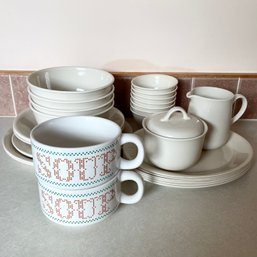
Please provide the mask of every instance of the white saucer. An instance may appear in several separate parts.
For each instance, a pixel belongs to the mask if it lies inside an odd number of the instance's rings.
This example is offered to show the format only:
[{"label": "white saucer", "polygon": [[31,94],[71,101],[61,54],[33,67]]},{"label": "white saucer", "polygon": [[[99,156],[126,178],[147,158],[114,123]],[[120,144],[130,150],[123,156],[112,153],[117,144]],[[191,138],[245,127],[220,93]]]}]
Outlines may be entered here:
[{"label": "white saucer", "polygon": [[12,144],[11,140],[13,133],[12,129],[9,129],[3,138],[2,141],[3,147],[5,151],[9,156],[17,161],[28,165],[33,166],[33,162],[31,158],[27,157],[16,150]]},{"label": "white saucer", "polygon": [[[146,158],[141,166],[137,170],[146,181],[160,185],[181,188],[198,188],[215,186],[227,183],[239,178],[243,175],[250,169],[253,156],[253,150],[250,144],[241,136],[234,132],[231,132],[230,140],[222,147],[218,149],[209,151],[203,151],[200,161],[192,167],[183,171],[167,171],[154,166]],[[123,145],[123,153],[126,158],[131,159],[135,157],[136,153],[136,149],[134,145],[130,144]],[[143,129],[136,131],[139,136],[143,138]]]},{"label": "white saucer", "polygon": [[26,143],[25,143],[19,139],[13,134],[11,140],[11,142],[15,149],[22,154],[30,158],[32,158],[32,152],[31,145]]},{"label": "white saucer", "polygon": [[[37,124],[32,111],[28,108],[19,114],[15,119],[13,125],[13,132],[17,138],[27,144],[30,144],[30,133],[31,131]],[[114,107],[111,110],[106,113],[105,117],[110,120],[111,120],[116,123],[122,128],[124,127],[125,121],[124,115],[123,115],[121,111]]]},{"label": "white saucer", "polygon": [[33,128],[37,125],[37,123],[34,117],[33,112],[29,109],[27,109],[23,111],[14,119],[13,126],[13,132],[17,138],[24,142],[25,143],[30,144],[30,133]]}]

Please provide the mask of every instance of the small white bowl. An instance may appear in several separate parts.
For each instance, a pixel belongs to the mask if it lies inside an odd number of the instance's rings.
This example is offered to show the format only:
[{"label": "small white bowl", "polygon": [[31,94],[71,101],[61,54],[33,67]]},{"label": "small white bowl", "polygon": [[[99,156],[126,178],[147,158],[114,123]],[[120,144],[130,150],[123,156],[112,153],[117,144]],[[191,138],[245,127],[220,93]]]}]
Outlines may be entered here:
[{"label": "small white bowl", "polygon": [[161,92],[168,92],[174,89],[174,87],[178,84],[178,80],[175,77],[163,74],[148,74],[144,75],[138,76],[132,79],[131,83],[134,88],[140,90],[147,92],[154,92],[152,93]]},{"label": "small white bowl", "polygon": [[173,90],[165,91],[167,92],[157,91],[147,91],[147,92],[143,90],[137,89],[132,85],[131,86],[131,92],[132,92],[136,95],[147,98],[148,97],[152,97],[156,99],[163,98],[173,97],[177,90],[177,86],[175,86]]},{"label": "small white bowl", "polygon": [[130,98],[130,102],[134,104],[134,106],[138,107],[139,108],[148,108],[153,109],[164,108],[168,108],[173,105],[176,101],[176,97],[173,97],[173,100],[168,102],[157,101],[153,102],[144,101],[138,100],[138,98],[131,96]]},{"label": "small white bowl", "polygon": [[142,127],[142,122],[145,117],[146,116],[142,116],[136,113],[132,112],[133,117],[137,124],[141,127]]},{"label": "small white bowl", "polygon": [[153,104],[157,103],[157,104],[161,103],[165,104],[170,102],[174,100],[176,98],[177,92],[176,92],[170,96],[166,97],[166,95],[164,96],[147,96],[140,94],[135,94],[131,89],[130,96],[135,100],[146,103]]},{"label": "small white bowl", "polygon": [[114,95],[114,86],[112,86],[112,90],[109,93],[102,97],[87,101],[78,101],[74,102],[70,101],[66,101],[54,100],[46,98],[36,95],[28,88],[29,97],[31,98],[33,102],[39,105],[51,108],[65,110],[77,110],[94,108],[102,105],[106,103],[111,100]]},{"label": "small white bowl", "polygon": [[133,110],[133,108],[130,108],[130,110],[134,119],[139,126],[142,127],[142,122],[144,118],[150,115],[152,114],[150,114],[145,116],[145,114],[141,114],[136,112],[136,111]]},{"label": "small white bowl", "polygon": [[149,113],[151,114],[155,113],[168,111],[171,107],[175,105],[175,100],[173,104],[169,106],[164,108],[160,108],[142,107],[139,106],[134,104],[135,103],[130,102],[130,107],[135,111],[141,113],[147,113],[145,114]]},{"label": "small white bowl", "polygon": [[49,68],[33,72],[33,73],[28,76],[27,81],[28,85],[33,93],[41,96],[47,98],[55,100],[82,101],[98,98],[103,96],[110,92],[114,79],[113,75],[106,71],[97,69],[82,67],[65,66],[63,67],[57,67]]}]

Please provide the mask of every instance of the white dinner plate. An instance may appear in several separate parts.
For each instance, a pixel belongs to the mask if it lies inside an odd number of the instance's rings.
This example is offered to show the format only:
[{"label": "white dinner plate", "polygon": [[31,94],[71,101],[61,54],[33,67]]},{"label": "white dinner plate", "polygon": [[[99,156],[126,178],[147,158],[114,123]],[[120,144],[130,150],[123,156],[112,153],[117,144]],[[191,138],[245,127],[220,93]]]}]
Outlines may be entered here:
[{"label": "white dinner plate", "polygon": [[32,152],[31,145],[26,143],[25,143],[19,139],[13,134],[11,140],[12,144],[17,151],[26,156],[30,158],[32,158]]},{"label": "white dinner plate", "polygon": [[[146,181],[165,186],[184,188],[197,188],[215,186],[227,183],[239,178],[247,172],[251,167],[253,156],[253,151],[252,147],[246,139],[234,132],[231,132],[231,136],[228,142],[221,148],[202,152],[202,155],[198,163],[192,167],[182,171],[169,171],[161,169],[152,165],[146,157],[142,165],[137,170]],[[123,153],[126,158],[133,159],[136,154],[136,147],[132,144],[127,144],[123,146]],[[143,138],[143,129],[136,131],[136,134]]]},{"label": "white dinner plate", "polygon": [[[14,119],[13,128],[13,132],[17,138],[27,144],[30,144],[30,133],[31,131],[37,124],[32,111],[28,108],[22,112]],[[125,121],[124,115],[123,115],[121,111],[114,107],[111,110],[106,113],[105,118],[111,120],[116,123],[122,128],[124,127]]]},{"label": "white dinner plate", "polygon": [[32,158],[30,158],[22,154],[16,150],[12,144],[11,140],[13,133],[13,132],[12,129],[8,130],[2,140],[3,147],[6,153],[12,158],[17,161],[28,165],[33,166],[33,163]]}]

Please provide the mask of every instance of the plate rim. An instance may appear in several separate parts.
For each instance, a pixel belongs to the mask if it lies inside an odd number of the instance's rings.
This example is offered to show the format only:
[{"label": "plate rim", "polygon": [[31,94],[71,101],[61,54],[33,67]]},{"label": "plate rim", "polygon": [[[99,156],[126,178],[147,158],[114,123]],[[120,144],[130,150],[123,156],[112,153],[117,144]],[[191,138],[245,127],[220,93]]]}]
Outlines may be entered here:
[{"label": "plate rim", "polygon": [[[150,170],[150,171],[144,167],[141,166],[145,164],[144,163],[136,169],[137,172],[146,174],[146,176],[150,176],[153,178],[165,180],[170,181],[171,187],[177,187],[171,185],[174,184],[179,183],[182,185],[185,178],[185,186],[182,188],[193,188],[208,187],[208,182],[204,181],[205,179],[209,179],[213,182],[216,178],[216,184],[215,181],[213,187],[225,183],[219,183],[224,180],[229,180],[227,183],[232,181],[238,178],[245,174],[252,166],[253,154],[253,149],[251,145],[244,137],[233,131],[231,131],[232,135],[238,137],[246,143],[249,149],[249,153],[246,158],[239,166],[224,170],[220,170],[216,173],[210,174],[201,174],[197,173],[186,174],[181,171],[176,172],[174,171],[169,171],[163,170],[148,163],[147,165],[152,167],[157,170],[158,170],[158,174],[154,174],[154,171]],[[189,184],[200,183],[206,184],[206,186],[193,186],[188,187],[186,184]],[[126,151],[126,146],[123,147],[123,153],[126,158],[129,158],[128,154]],[[140,129],[134,132],[136,134],[142,133],[143,129]],[[161,172],[165,172],[165,174],[161,176]],[[197,182],[197,178],[203,181]],[[156,184],[160,183],[150,182]],[[234,175],[234,179],[233,178]]]},{"label": "plate rim", "polygon": [[7,131],[2,139],[2,144],[4,149],[8,156],[9,156],[13,159],[21,163],[26,164],[32,166],[33,166],[33,162],[32,158],[26,157],[28,156],[23,155],[15,149],[11,142],[11,138],[13,133],[13,130],[11,129],[7,130]]},{"label": "plate rim", "polygon": [[25,146],[26,147],[30,147],[31,149],[31,145],[26,143],[21,140],[13,133],[12,132],[11,141],[11,142],[14,148],[23,155],[28,156],[26,157],[32,158],[32,151],[30,148],[30,152],[26,151],[24,148],[20,148],[23,146],[20,147],[20,146],[16,144],[15,140],[17,140],[19,144],[21,144]]},{"label": "plate rim", "polygon": [[[17,138],[27,144],[31,144],[30,139],[29,137],[28,137],[19,129],[18,128],[20,122],[23,117],[30,117],[32,114],[33,120],[30,120],[36,124],[36,121],[33,115],[33,113],[31,109],[30,108],[26,108],[26,109],[19,113],[15,118],[13,124],[13,132]],[[125,124],[125,118],[123,114],[118,108],[114,107],[108,111],[109,112],[113,111],[113,113],[109,115],[112,116],[116,115],[115,114],[119,115],[120,121],[118,125],[123,129],[123,128]],[[115,122],[114,120],[111,121]],[[33,129],[32,127],[31,130]]]}]

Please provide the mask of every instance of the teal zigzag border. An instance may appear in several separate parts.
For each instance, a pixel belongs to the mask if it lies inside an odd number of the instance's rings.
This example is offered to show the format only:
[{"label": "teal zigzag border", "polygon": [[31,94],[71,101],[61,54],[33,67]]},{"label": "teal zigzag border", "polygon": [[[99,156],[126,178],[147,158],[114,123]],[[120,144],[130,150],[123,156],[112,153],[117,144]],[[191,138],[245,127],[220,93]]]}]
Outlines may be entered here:
[{"label": "teal zigzag border", "polygon": [[110,149],[117,145],[117,144],[119,141],[120,140],[116,140],[115,142],[111,144],[106,146],[99,149],[89,151],[85,151],[77,153],[67,152],[69,153],[63,153],[61,150],[60,152],[56,151],[46,150],[40,147],[39,147],[32,143],[33,148],[34,148],[40,152],[42,153],[54,155],[61,156],[70,156],[74,157],[88,155],[97,154]]},{"label": "teal zigzag border", "polygon": [[36,171],[36,176],[41,180],[48,184],[56,186],[60,186],[68,188],[73,188],[83,186],[90,186],[94,185],[94,186],[100,182],[104,182],[106,181],[113,176],[115,176],[117,174],[118,168],[113,174],[113,172],[109,174],[109,175],[94,181],[85,182],[81,183],[77,183],[69,184],[66,182],[56,182],[51,180],[44,177],[41,177]]},{"label": "teal zigzag border", "polygon": [[[71,198],[78,197],[89,197],[94,196],[98,194],[100,194],[112,188],[117,182],[118,178],[117,178],[107,187],[97,191],[90,193],[75,194],[67,193],[59,193],[44,186],[39,182],[40,187],[47,192],[56,196],[67,197]],[[83,191],[83,189],[78,190],[81,191]],[[72,191],[66,191],[69,192],[74,192]]]}]

